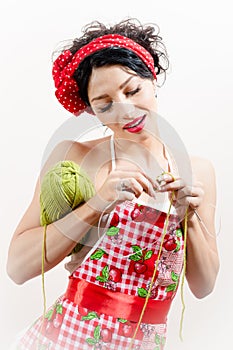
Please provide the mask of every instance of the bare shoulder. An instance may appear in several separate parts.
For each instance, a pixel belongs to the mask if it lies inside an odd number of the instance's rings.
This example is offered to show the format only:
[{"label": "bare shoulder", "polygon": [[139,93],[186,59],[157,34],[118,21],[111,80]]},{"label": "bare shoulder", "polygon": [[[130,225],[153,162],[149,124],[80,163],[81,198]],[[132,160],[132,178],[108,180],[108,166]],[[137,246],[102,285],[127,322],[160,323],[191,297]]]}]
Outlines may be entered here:
[{"label": "bare shoulder", "polygon": [[65,140],[57,144],[49,156],[44,166],[42,172],[42,176],[57,163],[64,160],[68,160],[76,162],[77,164],[81,164],[84,158],[91,150],[99,148],[95,146],[97,146],[103,143],[108,142],[109,142],[109,137],[104,137],[106,138],[96,139],[81,142],[70,140]]},{"label": "bare shoulder", "polygon": [[78,162],[82,161],[83,157],[85,157],[89,152],[95,150],[97,153],[100,148],[102,151],[102,147],[106,145],[106,143],[109,144],[109,136],[101,138],[97,139],[92,139],[87,141],[79,142],[73,142],[68,152],[67,151],[66,159],[68,159],[73,160]]}]

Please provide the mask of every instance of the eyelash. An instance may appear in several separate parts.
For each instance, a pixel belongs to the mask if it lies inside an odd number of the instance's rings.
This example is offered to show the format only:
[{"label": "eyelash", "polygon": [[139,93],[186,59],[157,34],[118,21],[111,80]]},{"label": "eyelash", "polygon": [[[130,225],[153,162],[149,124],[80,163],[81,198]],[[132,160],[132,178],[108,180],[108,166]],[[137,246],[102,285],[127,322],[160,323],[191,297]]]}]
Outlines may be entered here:
[{"label": "eyelash", "polygon": [[135,94],[141,90],[140,86],[139,88],[138,86],[136,89],[126,93],[127,97],[129,94],[131,96]]},{"label": "eyelash", "polygon": [[[103,113],[110,110],[112,106],[113,103],[111,102],[109,103],[104,107],[99,110],[100,113]],[[141,89],[141,87],[138,87],[134,90],[130,91],[126,93],[126,96],[132,96],[139,92]]]},{"label": "eyelash", "polygon": [[103,113],[109,110],[110,110],[110,109],[112,106],[112,102],[108,103],[105,107],[99,109],[99,113]]}]

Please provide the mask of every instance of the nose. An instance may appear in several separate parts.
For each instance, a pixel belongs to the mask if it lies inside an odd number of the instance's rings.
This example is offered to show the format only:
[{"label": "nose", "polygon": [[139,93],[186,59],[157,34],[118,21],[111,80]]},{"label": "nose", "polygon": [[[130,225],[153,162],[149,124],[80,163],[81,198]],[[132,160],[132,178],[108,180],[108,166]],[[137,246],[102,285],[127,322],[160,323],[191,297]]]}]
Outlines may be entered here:
[{"label": "nose", "polygon": [[133,115],[135,111],[135,107],[134,104],[127,102],[115,102],[113,103],[114,107],[114,110],[119,119],[124,120],[128,120],[132,119],[132,115]]}]

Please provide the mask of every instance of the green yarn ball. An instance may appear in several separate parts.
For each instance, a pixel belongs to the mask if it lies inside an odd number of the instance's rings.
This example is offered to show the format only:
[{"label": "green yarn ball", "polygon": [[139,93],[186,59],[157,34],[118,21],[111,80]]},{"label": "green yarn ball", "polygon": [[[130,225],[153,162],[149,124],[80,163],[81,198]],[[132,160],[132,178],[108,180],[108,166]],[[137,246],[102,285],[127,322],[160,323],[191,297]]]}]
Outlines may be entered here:
[{"label": "green yarn ball", "polygon": [[81,169],[79,165],[72,161],[66,160],[65,161],[61,161],[56,164],[46,173],[41,183],[40,204],[40,222],[42,226],[47,225],[60,219],[76,208],[80,204],[90,199],[95,193],[93,184],[85,172]]}]

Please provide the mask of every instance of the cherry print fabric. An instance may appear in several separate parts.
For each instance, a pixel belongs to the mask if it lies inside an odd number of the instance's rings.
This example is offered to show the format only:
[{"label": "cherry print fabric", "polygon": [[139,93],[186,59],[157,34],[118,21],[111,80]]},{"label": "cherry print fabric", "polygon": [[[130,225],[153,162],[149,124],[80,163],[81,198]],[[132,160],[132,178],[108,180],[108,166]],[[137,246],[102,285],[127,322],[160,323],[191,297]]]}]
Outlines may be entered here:
[{"label": "cherry print fabric", "polygon": [[154,59],[146,49],[129,38],[115,34],[108,34],[95,39],[77,51],[74,55],[68,50],[66,50],[54,61],[53,66],[52,73],[56,89],[55,94],[58,100],[63,106],[67,110],[76,116],[80,115],[84,110],[92,114],[91,108],[88,108],[87,106],[81,98],[79,94],[79,88],[73,77],[74,73],[85,57],[99,50],[109,47],[120,47],[129,49],[139,56],[146,65],[151,71],[156,80],[156,75],[154,67]]},{"label": "cherry print fabric", "polygon": [[[114,211],[110,214],[104,237],[86,261],[78,267],[69,278],[73,280],[82,280],[95,286],[101,287],[105,294],[119,292],[127,296],[138,298],[144,301],[148,292],[150,280],[154,269],[161,243],[164,225],[167,214],[134,202],[127,201],[116,207]],[[137,324],[136,320],[121,318],[117,307],[112,315],[108,314],[108,306],[105,312],[99,312],[98,303],[91,309],[84,307],[81,300],[79,304],[75,301],[69,284],[67,291],[54,304],[47,312],[44,321],[41,316],[29,329],[19,343],[17,350],[73,350],[77,349],[90,350],[125,350],[129,348]],[[163,241],[162,252],[158,265],[156,276],[149,300],[171,304],[173,299],[176,294],[183,265],[183,255],[184,245],[182,232],[176,214],[170,214],[166,234]],[[142,320],[132,348],[136,350],[163,350],[166,339],[167,319],[167,313],[161,322],[154,323]],[[158,312],[155,306],[154,313]]]}]

